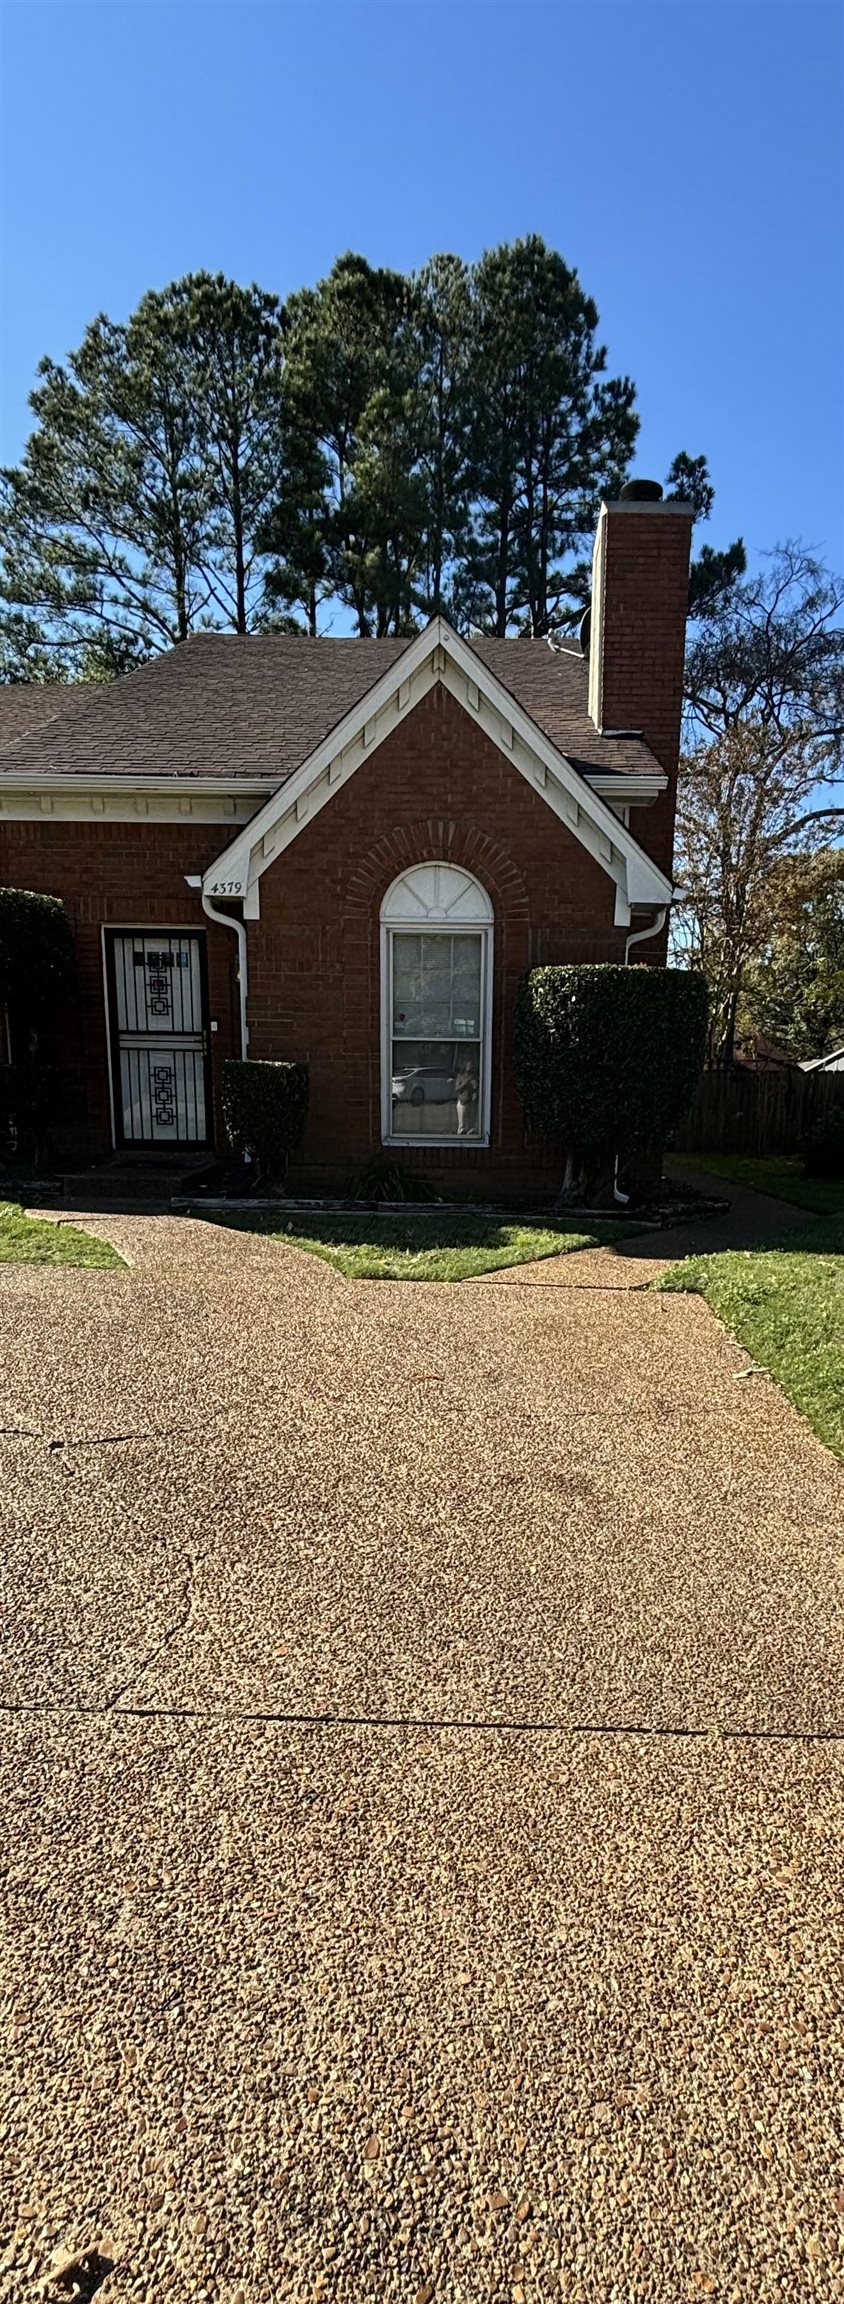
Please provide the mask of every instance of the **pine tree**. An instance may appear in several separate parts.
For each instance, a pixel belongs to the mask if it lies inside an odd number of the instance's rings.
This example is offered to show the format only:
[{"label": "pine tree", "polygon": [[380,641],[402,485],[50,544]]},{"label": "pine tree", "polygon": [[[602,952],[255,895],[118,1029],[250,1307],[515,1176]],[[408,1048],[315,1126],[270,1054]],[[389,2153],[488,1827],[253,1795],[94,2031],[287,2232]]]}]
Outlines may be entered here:
[{"label": "pine tree", "polygon": [[625,474],[639,428],[630,378],[605,379],[606,351],[596,340],[598,308],[583,292],[577,275],[536,234],[486,253],[474,270],[474,316],[470,397],[469,477],[473,503],[471,535],[460,588],[465,619],[503,638],[511,628],[542,636],[569,619],[589,588],[585,556],[602,494],[614,493]]},{"label": "pine tree", "polygon": [[199,562],[213,612],[241,634],[251,628],[263,591],[265,568],[258,541],[277,486],[281,430],[284,316],[277,298],[252,285],[246,290],[218,275],[200,273],[189,276],[159,297],[143,299],[152,317],[159,312],[165,331],[175,323],[187,355],[186,387],[194,409],[200,453],[209,481],[209,513],[201,539]]},{"label": "pine tree", "polygon": [[[690,568],[689,599],[689,616],[693,621],[703,617],[717,615],[724,607],[734,585],[746,572],[746,554],[742,538],[720,552],[704,544]],[[696,522],[709,519],[714,505],[715,493],[705,456],[692,457],[681,451],[674,459],[665,482],[667,500],[682,500],[693,504]]]},{"label": "pine tree", "polygon": [[[373,470],[373,443],[378,439],[387,462],[391,430],[394,435],[404,392],[413,379],[410,360],[412,292],[404,277],[350,254],[339,259],[326,279],[291,296],[287,308],[284,437],[293,453],[264,536],[280,547],[283,567],[270,578],[270,596],[305,605],[311,630],[319,590],[326,589],[353,612],[361,637],[385,628],[400,614],[401,571],[389,565],[384,532],[389,528],[406,558],[402,511],[397,495],[388,507],[390,476],[386,469],[382,481]],[[306,519],[294,492],[301,477],[306,478]],[[304,547],[304,561],[297,561],[296,546]]]},{"label": "pine tree", "polygon": [[[536,235],[490,251],[474,267],[443,253],[410,278],[347,253],[316,286],[293,294],[285,311],[275,296],[201,271],[144,296],[127,324],[96,319],[65,366],[43,361],[31,402],[35,423],[21,465],[0,477],[6,548],[0,590],[0,678],[109,677],[201,628],[318,630],[343,615],[360,635],[403,635],[440,610],[464,630],[545,635],[571,621],[589,595],[589,551],[600,499],[621,485],[639,429],[631,381],[607,376],[596,307],[564,260]],[[722,611],[745,561],[740,541],[722,553],[704,547],[692,570],[690,606],[700,628]],[[708,518],[714,497],[705,459],[683,454],[670,467],[668,490],[692,496],[698,519]]]},{"label": "pine tree", "polygon": [[416,606],[426,618],[438,612],[454,613],[454,586],[467,549],[470,501],[469,450],[473,310],[472,279],[469,267],[455,255],[436,255],[417,276],[416,332],[418,386],[420,401],[419,471],[424,492],[423,541],[415,595]]},{"label": "pine tree", "polygon": [[62,660],[66,675],[82,674],[90,658],[122,668],[206,625],[223,624],[243,631],[264,583],[256,568],[254,532],[275,482],[281,370],[281,308],[275,298],[200,273],[145,297],[125,326],[100,315],[64,368],[45,359],[30,402],[36,422],[20,467],[1,475],[6,550],[2,586],[6,648],[15,654],[36,627],[48,657]]}]

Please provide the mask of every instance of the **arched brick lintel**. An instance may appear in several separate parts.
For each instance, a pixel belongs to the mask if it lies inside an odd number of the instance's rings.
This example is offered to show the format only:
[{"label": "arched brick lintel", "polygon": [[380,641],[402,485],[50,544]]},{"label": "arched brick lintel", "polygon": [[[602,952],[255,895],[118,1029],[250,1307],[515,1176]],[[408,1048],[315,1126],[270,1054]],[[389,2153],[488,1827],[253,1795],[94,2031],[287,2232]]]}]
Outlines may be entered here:
[{"label": "arched brick lintel", "polygon": [[445,862],[464,867],[490,893],[498,923],[529,923],[529,902],[524,878],[506,850],[473,822],[460,819],[420,817],[383,833],[357,860],[346,889],[347,911],[377,916],[384,896],[395,877],[413,866],[431,862]]}]

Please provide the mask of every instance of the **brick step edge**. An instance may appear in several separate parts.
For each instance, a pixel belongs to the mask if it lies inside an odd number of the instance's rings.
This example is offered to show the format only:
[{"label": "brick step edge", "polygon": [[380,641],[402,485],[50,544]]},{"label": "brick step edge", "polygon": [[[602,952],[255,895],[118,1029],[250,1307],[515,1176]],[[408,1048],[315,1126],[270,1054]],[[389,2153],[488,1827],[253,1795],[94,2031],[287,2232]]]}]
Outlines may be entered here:
[{"label": "brick step edge", "polygon": [[[290,1217],[306,1217],[310,1214],[434,1213],[453,1216],[476,1215],[492,1219],[532,1223],[537,1229],[546,1221],[561,1222],[562,1215],[546,1208],[505,1207],[486,1203],[423,1202],[417,1201],[286,1200],[245,1196],[239,1197],[172,1196],[169,1205],[172,1214],[200,1214],[204,1211],[271,1212]],[[566,1218],[628,1224],[640,1231],[664,1229],[667,1223],[677,1221],[678,1217],[647,1217],[623,1209],[574,1207],[563,1212]],[[685,1222],[690,1210],[684,1207],[681,1213]]]}]

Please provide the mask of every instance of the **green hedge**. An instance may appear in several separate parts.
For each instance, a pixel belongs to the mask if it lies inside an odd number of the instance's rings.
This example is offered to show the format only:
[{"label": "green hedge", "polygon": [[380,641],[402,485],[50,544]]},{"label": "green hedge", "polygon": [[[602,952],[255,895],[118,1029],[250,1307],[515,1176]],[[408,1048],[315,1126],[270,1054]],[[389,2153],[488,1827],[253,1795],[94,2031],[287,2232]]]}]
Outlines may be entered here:
[{"label": "green hedge", "polygon": [[836,1181],[844,1178],[844,1110],[837,1108],[815,1120],[809,1131],[803,1147],[803,1162],[806,1174],[813,1178]]},{"label": "green hedge", "polygon": [[55,1069],[30,1059],[25,1063],[0,1063],[0,1158],[14,1158],[19,1162],[31,1159],[37,1170],[44,1165],[49,1153],[51,1126],[66,1107],[67,1089]]},{"label": "green hedge", "polygon": [[623,1161],[660,1149],[685,1115],[703,1066],[707,1023],[707,994],[703,977],[685,970],[603,965],[573,965],[534,969],[522,979],[518,993],[515,1041],[516,1080],[529,1129],[558,1140],[580,1173],[594,1173],[604,1159],[619,1154]]},{"label": "green hedge", "polygon": [[222,1106],[227,1133],[235,1151],[250,1156],[260,1177],[269,1183],[285,1181],[289,1156],[302,1137],[307,1117],[309,1090],[308,1065],[292,1062],[257,1062],[227,1059],[222,1066]]},{"label": "green hedge", "polygon": [[37,893],[5,887],[0,888],[0,1004],[34,1019],[74,983],[75,958],[72,932],[61,899]]}]

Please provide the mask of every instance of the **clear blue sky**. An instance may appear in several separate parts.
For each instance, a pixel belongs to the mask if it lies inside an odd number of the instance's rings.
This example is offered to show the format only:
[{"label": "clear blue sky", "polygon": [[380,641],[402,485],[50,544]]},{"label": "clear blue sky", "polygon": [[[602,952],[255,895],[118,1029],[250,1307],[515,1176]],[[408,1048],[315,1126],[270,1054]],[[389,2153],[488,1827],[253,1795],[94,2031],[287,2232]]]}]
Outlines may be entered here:
[{"label": "clear blue sky", "polygon": [[564,254],[597,302],[611,367],[636,379],[642,423],[638,468],[662,476],[676,449],[708,453],[719,500],[708,536],[716,544],[741,531],[753,550],[797,533],[844,566],[844,104],[843,11],[823,0],[623,0],[297,0],[4,0],[2,19],[2,456],[15,461],[28,430],[27,395],[41,353],[61,359],[99,309],[124,317],[146,288],[202,266],[286,292],[321,275],[345,247],[405,269],[446,248],[472,258],[490,244],[536,229]]}]

